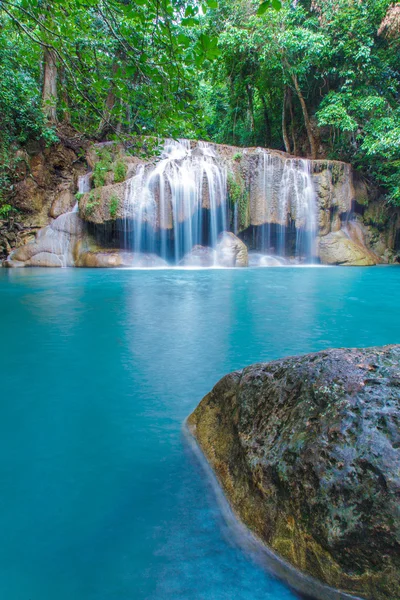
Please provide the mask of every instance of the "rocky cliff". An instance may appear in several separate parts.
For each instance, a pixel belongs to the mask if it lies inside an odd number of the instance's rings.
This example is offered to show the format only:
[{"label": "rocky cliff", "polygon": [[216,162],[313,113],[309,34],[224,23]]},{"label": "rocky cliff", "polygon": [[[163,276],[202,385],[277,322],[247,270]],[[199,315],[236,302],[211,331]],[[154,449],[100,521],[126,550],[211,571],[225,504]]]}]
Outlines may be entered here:
[{"label": "rocky cliff", "polygon": [[[303,253],[324,264],[361,265],[395,262],[400,244],[400,211],[388,207],[378,194],[371,194],[365,183],[355,176],[348,164],[335,161],[299,159],[277,151],[258,148],[239,148],[209,143],[208,147],[218,163],[221,190],[211,188],[210,174],[205,172],[201,188],[201,209],[206,213],[226,202],[227,222],[224,226],[242,239],[250,251],[273,255],[279,254],[291,258]],[[17,179],[14,186],[12,202],[17,211],[12,217],[0,221],[0,258],[7,258],[17,247],[34,242],[39,253],[37,236],[43,227],[58,230],[58,225],[53,226],[54,220],[72,210],[77,201],[85,240],[80,250],[92,253],[79,261],[76,255],[71,264],[89,265],[93,263],[93,253],[103,252],[100,263],[108,262],[110,266],[126,264],[126,234],[132,235],[135,220],[140,216],[143,227],[154,229],[154,237],[163,235],[172,243],[178,225],[194,217],[195,203],[189,210],[185,204],[180,210],[172,196],[172,184],[166,172],[164,188],[160,187],[160,166],[159,147],[151,144],[128,150],[119,143],[88,144],[73,130],[60,134],[60,143],[48,148],[36,146],[21,153]],[[206,145],[200,142],[187,142],[193,157],[205,152]],[[78,178],[88,172],[88,189],[78,193]],[[207,262],[212,253],[209,247],[195,250],[203,257],[200,262]],[[251,254],[251,264],[281,264],[274,258],[257,261]],[[13,255],[6,265],[23,266],[24,262]],[[136,189],[139,172],[144,183]],[[28,265],[36,264],[31,251]],[[111,258],[121,251],[125,252],[125,257]],[[194,246],[204,243],[194,239]],[[58,262],[52,258],[50,262],[53,266]]]},{"label": "rocky cliff", "polygon": [[370,600],[394,600],[400,598],[400,520],[399,505],[400,483],[400,345],[378,348],[328,351],[255,365],[224,377],[203,400],[188,420],[190,428],[221,483],[228,499],[239,518],[274,551],[301,571],[331,586]]}]

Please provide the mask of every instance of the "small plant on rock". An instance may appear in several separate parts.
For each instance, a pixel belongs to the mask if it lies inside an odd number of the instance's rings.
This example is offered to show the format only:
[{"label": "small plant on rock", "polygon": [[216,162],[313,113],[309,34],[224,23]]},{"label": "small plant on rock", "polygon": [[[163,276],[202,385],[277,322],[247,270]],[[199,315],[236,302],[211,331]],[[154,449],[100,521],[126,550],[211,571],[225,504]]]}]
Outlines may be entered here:
[{"label": "small plant on rock", "polygon": [[116,195],[112,195],[110,199],[110,203],[109,207],[110,217],[114,220],[116,219],[119,203],[119,199]]},{"label": "small plant on rock", "polygon": [[85,208],[85,211],[87,215],[92,215],[96,208],[100,205],[99,196],[95,196],[93,192],[89,193],[89,198]]},{"label": "small plant on rock", "polygon": [[0,206],[0,219],[6,219],[16,210],[9,204],[2,204],[4,205]]},{"label": "small plant on rock", "polygon": [[124,181],[126,176],[127,171],[127,167],[123,160],[119,159],[114,165],[113,171],[114,173],[114,183],[119,183]]}]

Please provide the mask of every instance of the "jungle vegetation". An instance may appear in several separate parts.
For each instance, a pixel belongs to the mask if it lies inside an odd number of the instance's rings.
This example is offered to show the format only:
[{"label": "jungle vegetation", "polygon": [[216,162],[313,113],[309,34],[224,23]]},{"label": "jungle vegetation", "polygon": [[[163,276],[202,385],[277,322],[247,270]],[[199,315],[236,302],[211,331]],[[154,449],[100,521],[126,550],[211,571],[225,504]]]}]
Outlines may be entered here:
[{"label": "jungle vegetation", "polygon": [[240,146],[261,145],[312,158],[329,158],[349,161],[373,183],[380,186],[390,203],[400,204],[400,4],[382,0],[109,0],[0,0],[0,197],[5,203],[13,178],[15,149],[35,139],[48,144],[55,142],[60,124],[67,123],[89,138],[130,140],[142,135],[201,137],[212,141]]}]

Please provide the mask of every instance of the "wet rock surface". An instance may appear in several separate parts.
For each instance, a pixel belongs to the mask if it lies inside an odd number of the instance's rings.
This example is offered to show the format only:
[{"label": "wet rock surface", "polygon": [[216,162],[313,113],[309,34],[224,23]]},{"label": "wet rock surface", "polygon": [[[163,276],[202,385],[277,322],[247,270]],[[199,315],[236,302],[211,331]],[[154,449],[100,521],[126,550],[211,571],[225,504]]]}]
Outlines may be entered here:
[{"label": "wet rock surface", "polygon": [[116,249],[98,249],[96,250],[90,250],[81,252],[76,262],[76,267],[103,268],[164,268],[168,266],[166,261],[154,254],[138,253],[127,252]]},{"label": "wet rock surface", "polygon": [[319,246],[319,253],[320,259],[323,264],[349,266],[373,266],[380,260],[370,251],[366,247],[354,234],[350,236],[347,232],[341,230],[339,231],[330,233],[320,239]]},{"label": "wet rock surface", "polygon": [[257,364],[225,376],[204,399],[189,418],[189,426],[220,481],[231,504],[239,517],[274,551],[301,571],[333,587],[369,600],[400,599],[400,441],[399,420],[400,398],[400,345],[381,348],[330,350],[300,357],[287,358],[266,364]]}]

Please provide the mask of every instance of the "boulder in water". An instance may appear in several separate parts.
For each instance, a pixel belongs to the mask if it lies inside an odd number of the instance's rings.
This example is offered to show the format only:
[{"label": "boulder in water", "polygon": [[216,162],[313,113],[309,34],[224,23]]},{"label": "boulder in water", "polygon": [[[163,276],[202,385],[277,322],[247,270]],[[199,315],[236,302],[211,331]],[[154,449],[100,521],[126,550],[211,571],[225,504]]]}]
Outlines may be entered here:
[{"label": "boulder in water", "polygon": [[13,261],[17,261],[24,262],[28,261],[37,254],[42,253],[63,254],[63,244],[61,240],[56,237],[50,237],[44,236],[36,240],[38,241],[21,246],[11,253],[9,259]]},{"label": "boulder in water", "polygon": [[193,267],[201,267],[205,268],[214,266],[216,262],[216,254],[215,250],[209,247],[199,245],[195,245],[192,249],[188,254],[186,254],[179,264],[180,266]]},{"label": "boulder in water", "polygon": [[[400,491],[400,434],[398,417],[400,409],[400,345],[380,348],[331,350],[254,365],[224,377],[203,400],[188,420],[189,426],[218,477],[233,508],[246,525],[274,551],[299,570],[335,588],[373,600],[395,600],[400,598],[400,523],[398,502]],[[312,593],[313,597],[323,598],[344,597]]]},{"label": "boulder in water", "polygon": [[344,231],[340,230],[329,234],[320,238],[319,247],[319,253],[320,259],[323,264],[349,266],[371,266],[377,264],[377,257],[364,246],[358,239],[354,240]]},{"label": "boulder in water", "polygon": [[217,265],[224,267],[248,267],[248,251],[246,245],[236,236],[230,232],[224,231],[219,235],[216,250]]},{"label": "boulder in water", "polygon": [[100,268],[158,268],[167,267],[168,263],[160,257],[154,254],[138,253],[134,253],[116,249],[103,249],[99,250],[91,250],[80,253],[75,265],[79,267]]},{"label": "boulder in water", "polygon": [[120,252],[117,250],[103,250],[99,251],[90,251],[82,252],[79,256],[76,262],[76,267],[101,268],[115,268],[123,266],[123,261]]},{"label": "boulder in water", "polygon": [[25,262],[25,266],[37,267],[60,268],[64,266],[59,256],[53,253],[47,252],[39,252],[33,256],[29,260]]}]

